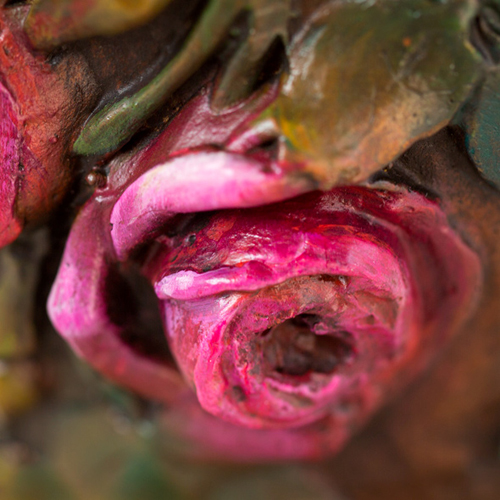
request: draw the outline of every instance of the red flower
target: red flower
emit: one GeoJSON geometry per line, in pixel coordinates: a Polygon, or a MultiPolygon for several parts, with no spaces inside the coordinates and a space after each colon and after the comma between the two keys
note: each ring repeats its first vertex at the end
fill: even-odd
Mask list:
{"type": "Polygon", "coordinates": [[[29,6],[13,9],[0,9],[0,127],[0,152],[2,159],[0,174],[0,247],[10,243],[17,237],[25,225],[42,221],[64,196],[74,174],[69,157],[70,144],[74,139],[72,133],[83,120],[85,111],[92,105],[95,95],[91,91],[93,79],[82,57],[76,54],[63,56],[60,61],[50,64],[44,55],[33,51],[22,28],[22,8],[26,13],[29,6]],[[72,85],[66,83],[71,79],[72,85]]]}

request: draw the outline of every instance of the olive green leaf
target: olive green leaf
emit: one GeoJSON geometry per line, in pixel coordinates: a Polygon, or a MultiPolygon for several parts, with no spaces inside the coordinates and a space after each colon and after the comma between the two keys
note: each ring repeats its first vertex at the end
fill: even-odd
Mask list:
{"type": "Polygon", "coordinates": [[[294,163],[307,165],[306,170],[314,176],[324,189],[335,184],[360,181],[392,161],[417,139],[430,135],[449,122],[461,102],[466,98],[482,71],[482,60],[468,42],[469,25],[475,13],[475,2],[462,0],[439,2],[427,0],[388,0],[359,2],[348,1],[332,3],[327,9],[320,10],[289,49],[290,73],[284,81],[280,96],[255,122],[256,129],[263,129],[265,124],[282,139],[281,158],[294,163]]]}
{"type": "Polygon", "coordinates": [[[286,43],[286,27],[290,9],[290,0],[210,0],[194,26],[184,45],[179,52],[157,76],[138,92],[117,102],[109,104],[90,118],[74,145],[74,151],[80,155],[103,154],[114,150],[129,139],[149,116],[156,110],[208,59],[227,36],[230,29],[239,15],[246,12],[248,16],[248,36],[230,62],[220,83],[217,95],[217,104],[221,106],[232,103],[248,93],[254,82],[257,64],[277,37],[282,37],[286,43]]]}

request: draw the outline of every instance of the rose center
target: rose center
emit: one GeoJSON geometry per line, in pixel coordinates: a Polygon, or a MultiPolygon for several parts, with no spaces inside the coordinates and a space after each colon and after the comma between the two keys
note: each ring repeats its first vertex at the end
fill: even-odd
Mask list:
{"type": "Polygon", "coordinates": [[[337,331],[319,316],[312,314],[301,314],[262,332],[264,358],[271,370],[281,375],[302,376],[312,373],[331,374],[339,366],[352,357],[353,353],[353,348],[347,333],[337,331]]]}

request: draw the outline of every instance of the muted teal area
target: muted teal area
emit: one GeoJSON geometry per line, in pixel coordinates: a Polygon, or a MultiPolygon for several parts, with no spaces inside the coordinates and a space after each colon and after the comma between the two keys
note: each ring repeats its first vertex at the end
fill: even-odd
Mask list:
{"type": "Polygon", "coordinates": [[[456,116],[455,123],[459,124],[464,130],[466,135],[465,142],[468,153],[485,179],[492,183],[500,189],[500,71],[493,71],[488,74],[480,87],[473,93],[468,101],[456,116]]]}

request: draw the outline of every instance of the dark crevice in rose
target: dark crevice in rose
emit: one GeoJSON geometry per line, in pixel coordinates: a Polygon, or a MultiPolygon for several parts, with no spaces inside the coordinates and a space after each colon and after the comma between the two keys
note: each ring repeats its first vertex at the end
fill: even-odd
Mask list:
{"type": "Polygon", "coordinates": [[[31,0],[8,0],[4,3],[3,7],[5,8],[16,7],[30,4],[31,2],[31,0]]]}
{"type": "Polygon", "coordinates": [[[277,36],[272,43],[267,51],[264,55],[256,69],[257,76],[251,92],[256,92],[259,88],[275,79],[284,71],[288,69],[288,63],[285,46],[281,37],[277,36]]]}
{"type": "Polygon", "coordinates": [[[210,224],[212,216],[217,212],[214,211],[207,212],[200,212],[193,214],[180,214],[174,217],[168,225],[164,234],[170,238],[178,236],[182,237],[184,239],[189,238],[191,234],[196,234],[204,229],[206,226],[210,224]]]}
{"type": "Polygon", "coordinates": [[[120,339],[137,354],[173,367],[175,363],[164,334],[161,316],[158,307],[158,301],[150,283],[133,267],[125,269],[114,266],[110,266],[106,282],[106,288],[105,293],[108,316],[113,323],[120,327],[120,339]]]}
{"type": "Polygon", "coordinates": [[[264,140],[259,144],[249,149],[246,153],[247,156],[252,158],[263,163],[263,165],[268,165],[272,162],[277,160],[279,152],[279,137],[271,137],[264,140]]]}
{"type": "Polygon", "coordinates": [[[324,322],[319,315],[305,313],[298,315],[262,332],[263,339],[262,344],[263,355],[271,370],[281,375],[302,376],[312,373],[331,374],[341,364],[350,359],[353,353],[353,348],[343,337],[347,336],[346,332],[339,332],[338,336],[330,325],[325,325],[331,332],[316,333],[316,327],[324,322]]]}
{"type": "Polygon", "coordinates": [[[150,235],[154,240],[147,238],[145,242],[136,246],[130,253],[129,260],[140,266],[147,265],[150,255],[154,254],[164,247],[164,241],[168,241],[174,238],[179,238],[188,245],[193,243],[192,236],[196,237],[196,233],[202,230],[206,225],[210,223],[210,218],[214,212],[203,212],[194,214],[177,214],[170,219],[168,223],[150,235]],[[157,232],[162,233],[157,236],[157,232]]]}
{"type": "Polygon", "coordinates": [[[159,230],[161,234],[153,241],[148,240],[134,248],[130,254],[129,260],[146,269],[151,256],[165,250],[165,247],[169,247],[172,239],[181,241],[183,246],[192,246],[196,241],[196,235],[206,227],[211,222],[212,218],[217,212],[215,211],[208,211],[206,212],[200,212],[192,214],[178,214],[172,217],[167,224],[159,230]]]}
{"type": "Polygon", "coordinates": [[[498,45],[500,38],[500,16],[498,12],[498,8],[494,3],[489,3],[481,8],[479,13],[473,20],[470,27],[470,39],[471,43],[481,55],[488,64],[495,65],[500,61],[500,53],[498,45]]]}
{"type": "Polygon", "coordinates": [[[392,184],[405,187],[410,190],[424,195],[427,199],[434,200],[439,200],[439,195],[420,182],[415,174],[407,169],[404,163],[404,159],[399,159],[373,174],[372,175],[369,180],[370,183],[375,183],[379,181],[386,181],[392,184]]]}

